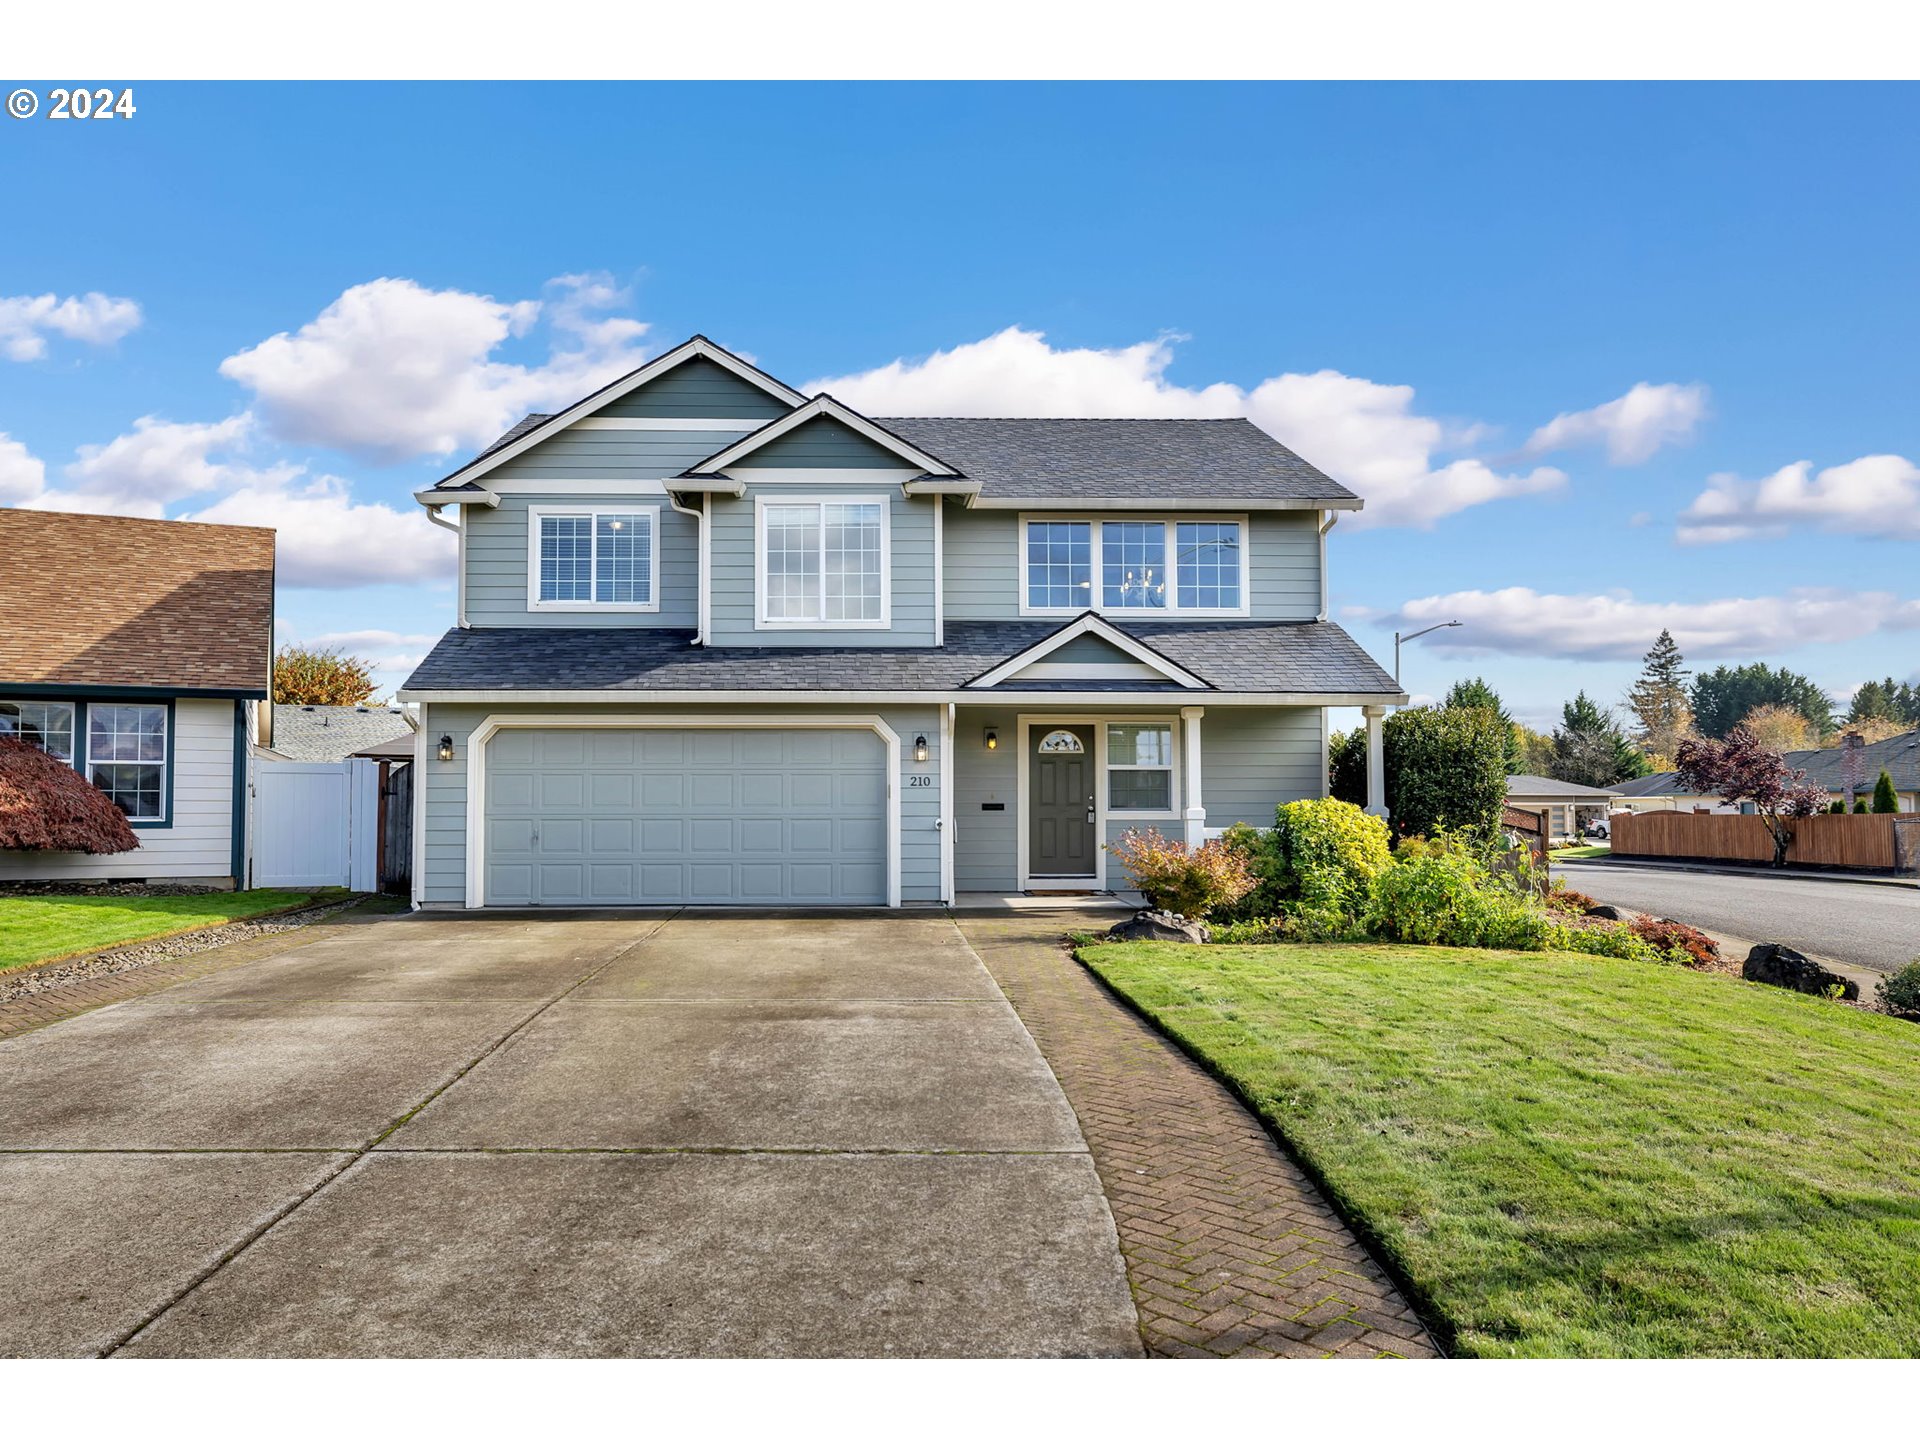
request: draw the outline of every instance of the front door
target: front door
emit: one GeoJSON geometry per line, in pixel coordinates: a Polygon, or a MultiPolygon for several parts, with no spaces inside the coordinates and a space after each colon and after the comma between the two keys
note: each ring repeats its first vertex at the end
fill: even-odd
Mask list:
{"type": "Polygon", "coordinates": [[[1091,726],[1035,727],[1030,730],[1030,774],[1027,800],[1029,835],[1029,868],[1032,879],[1092,879],[1096,872],[1094,734],[1091,726]]]}

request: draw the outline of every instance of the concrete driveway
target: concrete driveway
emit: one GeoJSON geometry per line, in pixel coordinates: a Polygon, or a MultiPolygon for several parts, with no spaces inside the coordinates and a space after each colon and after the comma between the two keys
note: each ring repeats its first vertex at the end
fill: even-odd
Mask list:
{"type": "Polygon", "coordinates": [[[0,1043],[0,1355],[1133,1355],[1141,1346],[1111,1216],[1073,1113],[1031,1039],[957,929],[944,916],[718,918],[681,915],[407,918],[330,929],[309,945],[0,1043]]]}

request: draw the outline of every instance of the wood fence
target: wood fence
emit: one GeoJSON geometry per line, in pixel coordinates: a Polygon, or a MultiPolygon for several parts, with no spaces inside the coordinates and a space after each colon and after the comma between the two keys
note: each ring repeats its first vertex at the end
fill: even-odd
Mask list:
{"type": "MultiPolygon", "coordinates": [[[[1762,818],[1757,815],[1648,812],[1639,814],[1615,813],[1609,817],[1611,846],[1615,855],[1737,860],[1772,863],[1774,844],[1762,818]]],[[[1859,869],[1895,870],[1895,822],[1905,817],[1883,814],[1823,814],[1789,821],[1794,836],[1787,855],[1788,863],[1859,869]]]]}

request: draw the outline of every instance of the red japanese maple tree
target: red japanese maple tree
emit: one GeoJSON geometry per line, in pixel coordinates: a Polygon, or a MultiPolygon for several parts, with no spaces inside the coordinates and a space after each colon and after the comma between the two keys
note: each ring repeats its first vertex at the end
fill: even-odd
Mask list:
{"type": "Polygon", "coordinates": [[[1779,752],[1766,747],[1745,723],[1734,726],[1724,741],[1693,739],[1682,742],[1676,753],[1675,773],[1682,787],[1697,794],[1718,795],[1730,803],[1751,803],[1766,825],[1775,847],[1774,865],[1784,867],[1793,836],[1792,820],[1816,814],[1828,805],[1826,790],[1804,783],[1806,772],[1789,766],[1779,752]]]}
{"type": "Polygon", "coordinates": [[[0,738],[0,850],[50,850],[108,854],[134,850],[139,843],[123,812],[100,790],[66,763],[16,739],[0,738]]]}

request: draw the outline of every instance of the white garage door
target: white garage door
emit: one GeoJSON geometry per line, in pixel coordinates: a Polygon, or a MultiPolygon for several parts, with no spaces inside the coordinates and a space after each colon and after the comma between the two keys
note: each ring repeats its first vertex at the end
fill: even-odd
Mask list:
{"type": "Polygon", "coordinates": [[[496,733],[486,744],[485,899],[491,905],[748,904],[885,904],[887,896],[885,745],[872,730],[786,730],[508,729],[496,733]]]}

